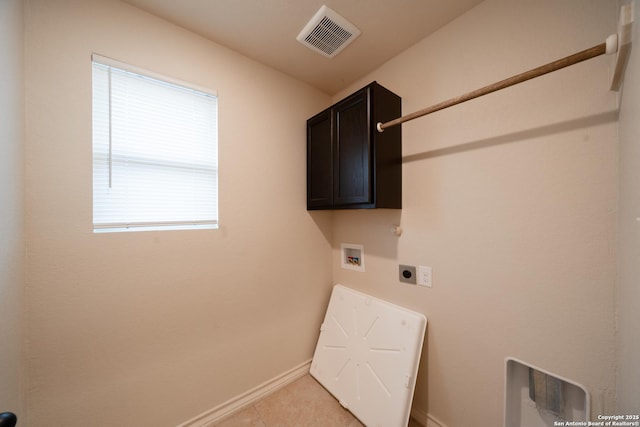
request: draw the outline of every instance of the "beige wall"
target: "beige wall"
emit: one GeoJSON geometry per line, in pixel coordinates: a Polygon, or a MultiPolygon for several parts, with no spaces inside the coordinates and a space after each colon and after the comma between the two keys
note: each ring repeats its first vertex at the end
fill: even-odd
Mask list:
{"type": "MultiPolygon", "coordinates": [[[[617,152],[616,95],[608,91],[611,57],[602,57],[403,125],[403,211],[350,211],[334,213],[334,280],[425,313],[429,320],[426,345],[414,401],[414,412],[430,415],[450,426],[501,426],[503,415],[505,357],[512,356],[582,384],[591,392],[593,415],[614,413],[615,369],[614,312],[615,308],[617,195],[617,152]],[[398,283],[398,263],[433,266],[434,287],[429,289],[398,283]],[[340,269],[340,242],[364,244],[366,273],[340,269]],[[396,223],[405,231],[399,238],[389,232],[396,223]]],[[[403,113],[409,113],[603,42],[616,27],[618,12],[614,3],[604,0],[487,0],[336,96],[336,100],[374,79],[403,97],[403,113]]]]}
{"type": "Polygon", "coordinates": [[[23,141],[24,137],[23,52],[23,8],[21,0],[1,0],[0,5],[0,412],[13,411],[21,417],[24,413],[23,363],[24,359],[22,351],[24,338],[22,316],[24,272],[23,197],[23,141]]]}
{"type": "Polygon", "coordinates": [[[616,413],[638,414],[640,410],[640,311],[637,306],[640,301],[640,287],[638,280],[640,273],[640,126],[638,119],[640,115],[640,27],[637,20],[640,15],[640,2],[635,0],[635,9],[636,21],[634,31],[634,43],[625,77],[619,123],[619,137],[620,151],[619,155],[620,171],[619,241],[620,243],[618,300],[617,392],[616,413]]]}
{"type": "MultiPolygon", "coordinates": [[[[504,357],[513,356],[584,384],[591,391],[593,415],[637,411],[638,380],[637,299],[637,178],[637,78],[637,46],[627,76],[620,118],[620,159],[618,155],[616,96],[608,91],[611,58],[600,58],[403,125],[404,210],[305,212],[304,121],[331,102],[326,95],[179,28],[118,2],[94,0],[26,0],[26,203],[29,426],[118,426],[124,416],[128,425],[177,425],[311,358],[332,282],[343,283],[425,313],[429,317],[428,335],[414,402],[416,414],[429,414],[449,426],[502,424],[504,357]],[[219,91],[220,105],[220,230],[95,234],[91,233],[91,80],[90,53],[94,52],[219,91]],[[434,288],[425,289],[397,283],[397,263],[433,266],[434,288]],[[364,243],[367,269],[364,274],[339,268],[339,243],[364,243]],[[617,358],[615,352],[615,295],[618,209],[620,214],[620,272],[617,358]],[[405,232],[398,238],[389,232],[392,225],[401,224],[405,232]],[[616,359],[619,363],[618,398],[614,401],[616,359]],[[618,161],[620,165],[621,197],[618,207],[618,161]]],[[[601,42],[616,25],[618,9],[608,0],[488,0],[337,95],[336,100],[374,79],[402,96],[405,114],[601,42]]],[[[0,116],[13,125],[1,127],[0,184],[1,337],[17,345],[0,349],[0,405],[20,408],[20,370],[22,254],[21,185],[7,185],[21,180],[21,57],[20,1],[0,2],[2,41],[2,81],[0,116]]]]}
{"type": "Polygon", "coordinates": [[[330,213],[308,214],[305,209],[305,119],[330,103],[329,96],[202,38],[124,4],[112,1],[62,0],[26,0],[26,78],[27,112],[26,219],[28,252],[28,364],[29,426],[175,426],[311,358],[331,283],[330,213]],[[91,52],[216,90],[219,96],[220,230],[92,234],[91,115],[91,52]]]}

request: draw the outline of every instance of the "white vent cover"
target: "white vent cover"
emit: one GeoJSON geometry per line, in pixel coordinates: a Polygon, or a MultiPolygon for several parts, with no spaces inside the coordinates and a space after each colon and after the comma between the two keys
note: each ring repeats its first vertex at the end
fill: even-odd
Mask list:
{"type": "Polygon", "coordinates": [[[360,31],[352,24],[327,6],[323,5],[303,29],[297,37],[297,40],[309,48],[321,54],[330,58],[335,56],[356,38],[360,35],[360,31]]]}

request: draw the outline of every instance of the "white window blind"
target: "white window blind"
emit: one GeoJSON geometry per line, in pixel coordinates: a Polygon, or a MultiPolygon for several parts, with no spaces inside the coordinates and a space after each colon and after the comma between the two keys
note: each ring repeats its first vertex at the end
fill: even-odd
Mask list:
{"type": "Polygon", "coordinates": [[[196,228],[217,228],[218,221],[217,103],[215,94],[207,93],[147,74],[142,74],[137,69],[94,55],[93,65],[93,231],[122,231],[148,229],[196,228]]]}

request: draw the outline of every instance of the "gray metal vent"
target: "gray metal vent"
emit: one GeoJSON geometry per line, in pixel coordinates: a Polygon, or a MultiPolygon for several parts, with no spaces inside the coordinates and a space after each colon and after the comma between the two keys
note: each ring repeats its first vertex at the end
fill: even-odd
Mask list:
{"type": "Polygon", "coordinates": [[[321,54],[330,58],[335,56],[356,38],[360,35],[360,31],[352,24],[327,6],[323,5],[297,36],[297,40],[309,48],[321,54]]]}

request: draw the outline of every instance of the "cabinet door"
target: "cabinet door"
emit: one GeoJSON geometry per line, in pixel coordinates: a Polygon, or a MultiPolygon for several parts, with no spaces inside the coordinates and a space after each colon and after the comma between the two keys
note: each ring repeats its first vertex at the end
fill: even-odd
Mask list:
{"type": "Polygon", "coordinates": [[[333,151],[332,147],[331,110],[326,110],[308,120],[307,125],[307,209],[330,208],[333,204],[333,178],[332,155],[333,151]]]}
{"type": "Polygon", "coordinates": [[[334,106],[334,151],[333,190],[334,206],[342,206],[352,204],[371,203],[370,167],[370,136],[368,94],[368,88],[349,97],[334,106]]]}

